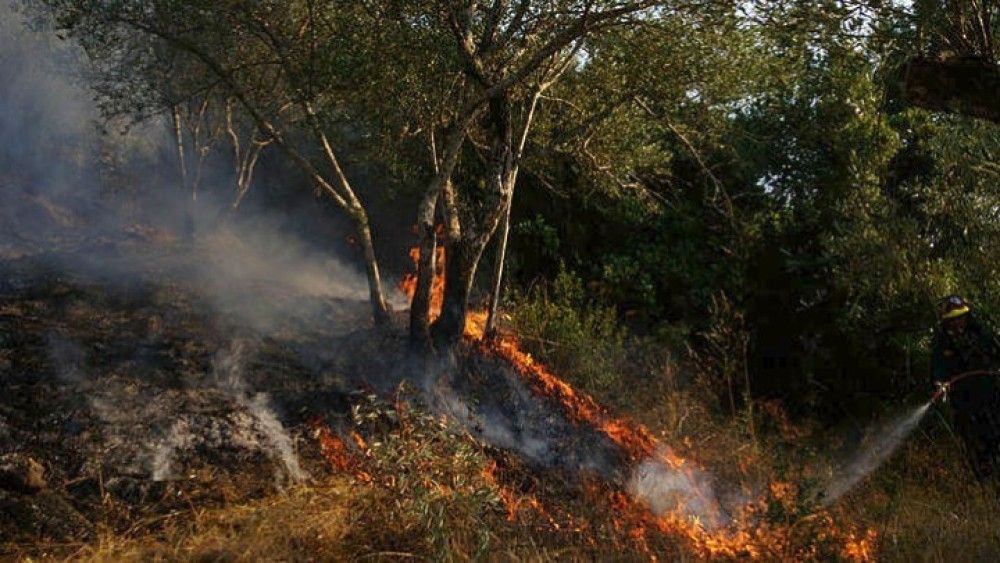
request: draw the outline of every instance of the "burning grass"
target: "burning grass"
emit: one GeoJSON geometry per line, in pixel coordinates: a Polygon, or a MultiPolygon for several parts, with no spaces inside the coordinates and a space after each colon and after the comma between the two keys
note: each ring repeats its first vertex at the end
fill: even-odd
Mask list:
{"type": "Polygon", "coordinates": [[[241,365],[248,391],[266,389],[294,416],[282,419],[312,480],[282,489],[274,478],[275,463],[259,452],[234,450],[231,443],[182,448],[174,477],[155,482],[148,473],[125,473],[115,455],[137,440],[106,441],[115,419],[160,403],[198,414],[185,418],[210,428],[245,410],[228,393],[197,388],[232,335],[202,317],[178,293],[134,291],[124,302],[77,283],[35,283],[0,293],[0,322],[12,329],[0,334],[0,384],[8,399],[0,407],[0,446],[22,448],[43,461],[54,490],[39,494],[64,498],[94,524],[91,540],[22,536],[0,538],[0,555],[41,559],[127,560],[269,560],[418,559],[562,560],[743,559],[786,560],[953,559],[956,553],[983,561],[1000,552],[995,489],[973,485],[947,435],[919,436],[897,458],[830,509],[819,509],[812,495],[826,476],[814,449],[828,440],[784,418],[778,404],[757,409],[757,428],[766,430],[751,441],[740,420],[711,416],[712,409],[658,377],[629,379],[602,392],[635,400],[626,419],[603,407],[611,396],[583,393],[572,373],[547,369],[511,331],[481,341],[483,315],[471,316],[467,342],[450,368],[458,373],[453,398],[514,414],[510,423],[544,426],[550,433],[525,433],[526,438],[556,440],[541,457],[490,445],[462,418],[444,418],[419,406],[425,389],[355,393],[330,391],[333,381],[392,381],[392,365],[404,357],[388,344],[403,338],[363,331],[337,345],[344,351],[368,345],[381,365],[356,357],[358,375],[334,373],[351,362],[309,368],[294,360],[301,349],[279,340],[258,341],[241,365]],[[117,406],[104,423],[87,414],[97,404],[117,406]],[[579,455],[601,451],[601,462],[589,465],[579,455]]]}
{"type": "Polygon", "coordinates": [[[495,341],[480,343],[484,353],[496,353],[510,361],[537,391],[558,401],[576,422],[596,426],[625,451],[634,465],[629,497],[616,491],[610,493],[609,502],[619,510],[631,537],[642,540],[639,544],[649,546],[653,532],[682,539],[694,554],[706,558],[823,559],[834,555],[848,560],[868,561],[875,557],[876,531],[837,521],[827,512],[819,509],[803,511],[797,489],[792,484],[775,481],[770,483],[766,492],[739,505],[734,516],[725,514],[702,467],[660,443],[647,428],[631,421],[614,417],[588,396],[576,391],[523,351],[513,334],[502,334],[495,341]],[[632,508],[633,503],[652,511],[647,514],[632,508]]]}
{"type": "Polygon", "coordinates": [[[526,541],[543,551],[530,554],[558,553],[576,558],[652,559],[685,555],[708,559],[869,560],[874,559],[874,531],[859,532],[840,523],[828,512],[804,510],[798,491],[790,484],[773,484],[760,500],[750,504],[727,531],[712,531],[677,512],[657,516],[622,490],[602,479],[531,467],[511,453],[485,446],[446,420],[407,406],[408,402],[385,403],[368,396],[356,408],[350,429],[322,432],[320,442],[332,442],[331,435],[357,437],[336,439],[336,447],[324,448],[334,470],[350,476],[368,492],[363,497],[373,506],[363,513],[379,516],[362,526],[367,529],[381,525],[385,531],[371,544],[421,556],[458,558],[487,554],[523,558],[527,553],[510,545],[526,541]]]}
{"type": "MultiPolygon", "coordinates": [[[[645,426],[612,415],[589,395],[577,391],[526,352],[515,334],[502,330],[487,336],[484,329],[486,313],[480,311],[468,315],[464,336],[484,355],[494,355],[509,363],[534,391],[560,406],[574,423],[595,428],[612,440],[626,455],[631,476],[626,488],[628,496],[609,484],[606,500],[621,516],[613,521],[642,547],[646,556],[656,553],[650,547],[652,532],[681,540],[690,552],[702,558],[776,558],[815,559],[835,557],[863,561],[874,559],[876,531],[862,529],[849,523],[839,523],[826,511],[813,507],[803,512],[794,486],[780,481],[771,481],[764,491],[740,501],[727,511],[720,502],[705,469],[695,462],[678,455],[668,445],[660,443],[645,426]]],[[[534,496],[518,497],[507,492],[502,494],[510,520],[515,517],[521,504],[538,507],[540,503],[534,496]]],[[[440,278],[445,258],[443,253],[436,257],[439,268],[435,277],[440,278]]],[[[415,284],[403,284],[402,289],[415,289],[415,284]]],[[[416,263],[420,257],[417,251],[410,254],[416,263]]],[[[549,516],[544,509],[536,508],[537,512],[549,516]]],[[[433,287],[444,288],[436,279],[433,287]]]]}

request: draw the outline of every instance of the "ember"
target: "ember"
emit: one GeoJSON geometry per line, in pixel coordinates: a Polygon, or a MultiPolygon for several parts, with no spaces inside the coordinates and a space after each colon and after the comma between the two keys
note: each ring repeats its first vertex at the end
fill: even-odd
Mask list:
{"type": "Polygon", "coordinates": [[[558,530],[560,526],[535,496],[531,494],[518,494],[513,489],[502,482],[498,475],[499,469],[496,460],[491,460],[483,470],[483,477],[497,487],[502,502],[506,511],[508,521],[516,521],[521,510],[532,510],[547,521],[552,529],[558,530]]]}
{"type": "MultiPolygon", "coordinates": [[[[321,452],[326,459],[336,470],[353,476],[363,482],[368,483],[372,481],[371,475],[362,469],[364,463],[362,458],[348,448],[347,444],[336,434],[318,417],[308,422],[319,444],[321,452]]],[[[351,436],[357,447],[364,453],[366,447],[365,440],[356,432],[351,432],[351,436]]]]}

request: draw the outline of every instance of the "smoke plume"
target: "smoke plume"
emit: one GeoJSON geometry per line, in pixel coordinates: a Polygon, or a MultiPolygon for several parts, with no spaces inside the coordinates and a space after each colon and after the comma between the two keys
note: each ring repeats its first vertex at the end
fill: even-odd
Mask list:
{"type": "Polygon", "coordinates": [[[220,388],[228,392],[253,415],[267,442],[263,444],[270,457],[282,461],[286,477],[293,482],[300,482],[308,478],[308,474],[301,468],[290,437],[274,412],[265,393],[256,393],[251,397],[246,385],[243,375],[247,367],[249,342],[235,339],[228,347],[217,354],[213,363],[214,378],[220,388]]]}
{"type": "Polygon", "coordinates": [[[699,469],[692,467],[676,466],[664,460],[671,457],[667,451],[658,459],[648,459],[636,466],[628,483],[628,490],[633,497],[645,503],[655,515],[662,516],[668,514],[680,515],[695,520],[710,529],[723,525],[721,510],[709,476],[699,469]]]}
{"type": "MultiPolygon", "coordinates": [[[[0,260],[38,265],[34,271],[55,272],[64,280],[132,292],[139,288],[178,288],[193,299],[197,311],[223,327],[238,327],[249,339],[238,339],[215,355],[208,375],[209,387],[190,381],[179,389],[160,386],[148,381],[124,381],[87,365],[88,347],[54,333],[47,341],[48,358],[59,382],[76,390],[101,424],[109,455],[101,463],[118,463],[117,469],[161,480],[175,478],[184,457],[205,449],[224,447],[262,451],[280,464],[283,477],[290,483],[308,478],[296,457],[294,444],[266,394],[255,391],[244,378],[255,339],[286,332],[356,330],[369,316],[366,281],[359,268],[332,254],[330,240],[308,240],[305,227],[290,230],[288,217],[246,204],[239,215],[223,221],[220,211],[229,204],[231,165],[224,150],[207,161],[206,184],[197,202],[198,232],[193,242],[178,234],[190,208],[190,195],[180,189],[169,129],[164,121],[154,118],[123,131],[100,114],[85,79],[87,62],[83,52],[71,42],[58,39],[51,29],[30,30],[15,4],[0,0],[0,134],[5,142],[0,145],[0,260]],[[238,408],[221,415],[183,409],[212,400],[212,393],[225,395],[238,408]]],[[[304,205],[319,206],[306,195],[304,205]]]]}

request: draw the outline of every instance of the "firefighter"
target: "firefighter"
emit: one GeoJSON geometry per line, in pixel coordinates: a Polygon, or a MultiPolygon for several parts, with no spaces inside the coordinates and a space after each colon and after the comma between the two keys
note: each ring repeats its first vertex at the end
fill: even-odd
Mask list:
{"type": "Polygon", "coordinates": [[[932,360],[932,376],[934,385],[947,384],[947,400],[951,407],[957,432],[963,439],[972,469],[978,478],[985,480],[996,476],[997,463],[1000,459],[1000,387],[996,376],[989,373],[966,375],[975,372],[996,372],[1000,367],[1000,345],[995,334],[975,318],[968,303],[962,297],[954,295],[941,300],[939,306],[940,325],[934,337],[932,360]]]}

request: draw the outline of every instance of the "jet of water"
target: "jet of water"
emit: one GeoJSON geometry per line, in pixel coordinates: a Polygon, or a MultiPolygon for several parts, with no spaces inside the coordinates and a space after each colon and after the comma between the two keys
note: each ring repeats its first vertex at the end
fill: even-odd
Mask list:
{"type": "Polygon", "coordinates": [[[825,489],[822,496],[823,505],[832,504],[888,459],[916,427],[929,410],[933,400],[928,402],[882,425],[862,447],[852,460],[841,468],[837,477],[825,489]]]}

